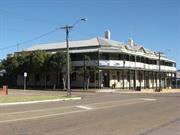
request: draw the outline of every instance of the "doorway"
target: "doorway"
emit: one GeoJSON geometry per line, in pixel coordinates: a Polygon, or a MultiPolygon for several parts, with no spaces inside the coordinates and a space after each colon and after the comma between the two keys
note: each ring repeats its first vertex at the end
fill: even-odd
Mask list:
{"type": "Polygon", "coordinates": [[[103,74],[103,87],[109,88],[109,71],[104,71],[103,74]]]}

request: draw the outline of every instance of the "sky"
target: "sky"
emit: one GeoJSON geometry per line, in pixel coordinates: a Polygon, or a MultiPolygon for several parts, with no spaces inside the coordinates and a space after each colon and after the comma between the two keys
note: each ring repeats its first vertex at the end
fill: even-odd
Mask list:
{"type": "Polygon", "coordinates": [[[170,58],[177,62],[177,69],[180,69],[180,0],[25,0],[0,0],[0,59],[6,58],[7,54],[22,50],[37,44],[43,43],[60,42],[65,41],[65,31],[61,29],[36,40],[30,41],[30,40],[55,29],[66,25],[66,24],[70,25],[77,21],[80,18],[84,17],[88,19],[88,21],[79,23],[70,33],[70,40],[77,40],[88,39],[99,36],[99,37],[103,37],[106,30],[111,30],[111,39],[126,43],[127,43],[128,38],[132,38],[134,42],[142,45],[147,48],[157,51],[163,52],[170,58]],[[17,44],[28,40],[28,42],[19,45],[17,44]]]}

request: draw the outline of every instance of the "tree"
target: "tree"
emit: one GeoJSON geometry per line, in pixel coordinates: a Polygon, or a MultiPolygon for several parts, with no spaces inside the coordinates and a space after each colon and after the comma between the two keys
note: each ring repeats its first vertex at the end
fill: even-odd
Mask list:
{"type": "Polygon", "coordinates": [[[18,68],[19,64],[17,60],[17,55],[9,55],[8,54],[7,59],[3,60],[2,63],[3,66],[7,73],[7,78],[6,79],[8,83],[9,81],[9,85],[15,85],[17,73],[18,72],[18,68]]]}
{"type": "Polygon", "coordinates": [[[46,52],[41,50],[37,50],[39,51],[32,52],[30,55],[31,62],[30,60],[31,68],[32,72],[40,72],[43,68],[45,62],[46,56],[46,52]]]}
{"type": "Polygon", "coordinates": [[[50,63],[53,70],[56,71],[57,77],[57,85],[59,85],[60,79],[60,75],[61,73],[63,84],[63,88],[66,89],[66,60],[67,62],[66,57],[66,53],[61,51],[62,52],[58,52],[52,55],[50,59],[50,63]]]}
{"type": "MultiPolygon", "coordinates": [[[[35,75],[37,74],[39,76],[43,75],[44,76],[45,76],[44,72],[45,72],[43,69],[46,57],[46,52],[41,50],[37,50],[39,51],[35,51],[29,54],[27,58],[27,60],[29,56],[30,61],[28,61],[27,65],[29,65],[31,67],[29,73],[33,74],[31,75],[35,75]]],[[[36,79],[35,81],[35,86],[36,84],[36,79]]]]}
{"type": "Polygon", "coordinates": [[[56,80],[56,85],[59,85],[60,81],[61,77],[62,78],[63,84],[64,89],[66,89],[66,53],[61,51],[53,54],[45,52],[46,51],[37,50],[39,51],[30,52],[26,52],[16,53],[12,55],[8,55],[8,57],[1,62],[0,63],[0,68],[3,67],[7,72],[8,78],[9,78],[8,82],[12,82],[16,83],[17,81],[17,75],[21,74],[22,76],[24,72],[26,72],[30,75],[34,75],[36,73],[40,74],[38,75],[43,75],[44,79],[44,85],[46,89],[46,77],[48,72],[55,73],[57,77],[56,80]]]}
{"type": "Polygon", "coordinates": [[[1,59],[0,64],[0,70],[4,69],[3,61],[1,59]]]}
{"type": "Polygon", "coordinates": [[[47,72],[51,72],[50,61],[50,59],[52,55],[53,54],[47,53],[46,52],[44,64],[43,65],[42,70],[44,73],[44,87],[46,90],[47,80],[47,72]]]}

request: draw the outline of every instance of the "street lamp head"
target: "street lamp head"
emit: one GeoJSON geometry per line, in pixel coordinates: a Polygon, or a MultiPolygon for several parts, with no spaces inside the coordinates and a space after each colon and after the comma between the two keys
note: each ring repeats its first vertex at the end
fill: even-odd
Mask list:
{"type": "Polygon", "coordinates": [[[83,21],[87,21],[89,19],[85,18],[82,18],[79,20],[83,21]]]}

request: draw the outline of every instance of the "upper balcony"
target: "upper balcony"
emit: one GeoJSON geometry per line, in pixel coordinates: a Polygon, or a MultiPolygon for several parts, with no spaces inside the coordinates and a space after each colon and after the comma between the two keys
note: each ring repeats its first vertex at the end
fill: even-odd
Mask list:
{"type": "MultiPolygon", "coordinates": [[[[159,65],[147,64],[139,62],[124,61],[120,60],[100,60],[99,62],[99,66],[102,67],[112,67],[127,68],[139,69],[146,70],[153,70],[158,71],[159,69],[159,65]]],[[[72,61],[72,65],[75,66],[85,66],[83,65],[89,66],[93,66],[98,65],[98,61],[96,60],[92,60],[88,62],[86,61],[72,61]]],[[[173,67],[161,65],[160,68],[161,71],[169,71],[174,72],[176,71],[176,67],[173,67]]]]}
{"type": "MultiPolygon", "coordinates": [[[[99,63],[100,66],[105,67],[114,67],[129,68],[141,69],[150,70],[154,70],[158,71],[159,69],[159,65],[148,64],[137,62],[126,61],[116,60],[100,60],[99,63]]],[[[161,71],[170,71],[174,72],[176,71],[176,67],[173,67],[161,65],[160,68],[161,71]]]]}

